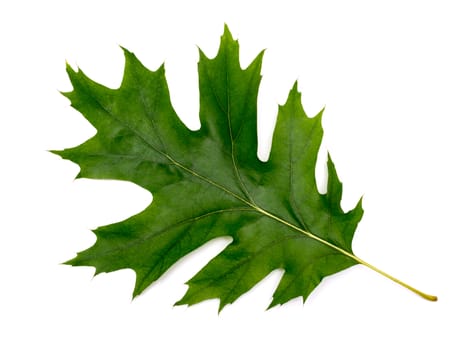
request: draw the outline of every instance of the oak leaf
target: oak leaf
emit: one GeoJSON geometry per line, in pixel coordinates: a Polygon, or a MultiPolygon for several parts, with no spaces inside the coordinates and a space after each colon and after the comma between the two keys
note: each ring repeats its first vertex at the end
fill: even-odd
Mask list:
{"type": "Polygon", "coordinates": [[[262,53],[244,70],[239,65],[239,47],[226,26],[217,56],[211,60],[201,51],[198,65],[200,97],[200,130],[189,130],[179,119],[171,103],[163,65],[157,71],[150,71],[130,52],[124,49],[125,65],[123,81],[118,89],[110,89],[91,80],[80,70],[67,69],[74,90],[65,94],[73,105],[97,130],[95,136],[77,147],[54,152],[80,166],[79,177],[130,181],[148,190],[153,195],[153,201],[144,211],[124,221],[99,228],[94,231],[97,238],[96,243],[67,263],[74,266],[94,266],[97,273],[129,268],[136,272],[134,296],[138,295],[180,259],[216,237],[229,236],[233,241],[188,282],[189,288],[178,304],[192,304],[218,297],[220,309],[233,302],[259,282],[273,270],[282,269],[283,273],[270,305],[282,304],[296,297],[307,298],[323,278],[360,263],[366,265],[418,293],[422,294],[354,256],[351,245],[356,228],[363,214],[361,200],[349,213],[341,209],[342,186],[330,156],[327,163],[328,173],[327,193],[321,194],[316,187],[315,168],[323,133],[321,124],[322,110],[314,118],[308,118],[303,109],[300,94],[295,83],[285,104],[279,108],[269,161],[263,162],[257,158],[257,98],[260,80],[262,53]]]}

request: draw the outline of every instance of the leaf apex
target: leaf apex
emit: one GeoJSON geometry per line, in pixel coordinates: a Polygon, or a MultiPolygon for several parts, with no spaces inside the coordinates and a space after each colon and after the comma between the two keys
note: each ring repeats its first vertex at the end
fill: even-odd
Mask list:
{"type": "Polygon", "coordinates": [[[363,204],[364,194],[363,194],[358,201],[356,205],[355,209],[361,210],[363,214],[364,211],[363,206],[363,204]]]}
{"type": "Polygon", "coordinates": [[[325,107],[323,107],[313,118],[314,120],[315,118],[320,125],[322,124],[322,122],[323,114],[325,110],[325,107]]]}
{"type": "Polygon", "coordinates": [[[124,52],[127,53],[125,52],[130,52],[128,49],[121,45],[117,45],[121,48],[120,49],[124,50],[122,51],[124,52]]]}
{"type": "Polygon", "coordinates": [[[64,151],[62,150],[47,150],[47,152],[51,153],[60,157],[63,158],[63,156],[62,155],[64,151]]]}
{"type": "Polygon", "coordinates": [[[217,55],[219,54],[223,51],[229,51],[230,49],[234,50],[231,53],[233,54],[233,58],[239,56],[239,42],[233,38],[232,34],[229,29],[227,25],[225,23],[224,31],[223,35],[221,37],[221,41],[219,50],[217,55]]]}
{"type": "Polygon", "coordinates": [[[62,265],[75,266],[82,266],[79,262],[79,255],[78,253],[75,257],[66,261],[61,263],[62,265]]]}
{"type": "Polygon", "coordinates": [[[133,52],[126,48],[120,45],[119,46],[122,50],[124,54],[125,60],[125,61],[126,66],[129,62],[131,64],[138,63],[139,65],[143,65],[142,64],[133,52]]]}
{"type": "Polygon", "coordinates": [[[230,304],[229,302],[225,302],[221,299],[219,299],[218,316],[226,306],[230,304]]]}
{"type": "Polygon", "coordinates": [[[233,38],[230,30],[227,24],[225,22],[224,24],[224,31],[222,37],[223,38],[230,40],[233,40],[233,38]]]}
{"type": "Polygon", "coordinates": [[[334,163],[330,153],[328,149],[327,151],[327,164],[332,165],[330,166],[334,166],[334,163]]]}
{"type": "Polygon", "coordinates": [[[190,306],[188,305],[187,304],[182,302],[181,299],[179,300],[173,304],[173,307],[187,305],[187,306],[190,306]]]}
{"type": "Polygon", "coordinates": [[[202,49],[198,46],[197,45],[199,56],[199,60],[198,65],[202,60],[206,59],[207,61],[208,57],[207,56],[202,49]]]}
{"type": "Polygon", "coordinates": [[[80,72],[80,68],[78,66],[76,70],[72,67],[70,63],[66,60],[65,64],[66,66],[66,71],[71,80],[72,76],[76,76],[80,72]]]}
{"type": "Polygon", "coordinates": [[[196,303],[191,303],[188,301],[186,301],[184,295],[182,298],[177,301],[173,304],[174,308],[176,306],[185,306],[189,307],[194,304],[196,303]]]}
{"type": "Polygon", "coordinates": [[[284,104],[279,106],[282,108],[283,108],[290,104],[290,105],[294,105],[296,103],[300,104],[301,102],[301,94],[298,89],[298,81],[296,80],[289,92],[286,100],[284,104]]]}
{"type": "Polygon", "coordinates": [[[140,294],[141,296],[142,291],[137,291],[139,290],[134,289],[132,295],[131,300],[135,300],[140,294]]]}
{"type": "Polygon", "coordinates": [[[58,90],[58,93],[67,98],[70,100],[71,98],[72,91],[62,91],[58,90]]]}
{"type": "Polygon", "coordinates": [[[67,70],[69,69],[73,69],[71,65],[68,60],[65,60],[65,66],[67,70]]]}
{"type": "Polygon", "coordinates": [[[267,306],[266,311],[272,310],[270,309],[283,305],[278,301],[276,300],[278,299],[273,298],[269,305],[267,306]]]}

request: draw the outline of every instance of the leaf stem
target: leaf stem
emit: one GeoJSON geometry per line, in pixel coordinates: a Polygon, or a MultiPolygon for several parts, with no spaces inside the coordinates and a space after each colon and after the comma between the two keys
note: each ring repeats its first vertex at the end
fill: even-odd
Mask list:
{"type": "Polygon", "coordinates": [[[309,232],[304,230],[297,226],[288,222],[281,218],[257,206],[253,206],[253,208],[262,214],[271,218],[311,238],[336,250],[344,255],[351,258],[361,264],[369,268],[387,278],[409,290],[421,297],[429,301],[436,301],[438,300],[437,296],[430,295],[423,292],[411,286],[387,273],[349,252],[309,232]]]}
{"type": "Polygon", "coordinates": [[[385,272],[381,270],[369,263],[355,256],[353,256],[354,259],[363,265],[369,268],[385,277],[402,286],[413,292],[419,296],[429,301],[433,301],[433,302],[438,300],[437,296],[427,294],[411,286],[400,280],[385,272]]]}

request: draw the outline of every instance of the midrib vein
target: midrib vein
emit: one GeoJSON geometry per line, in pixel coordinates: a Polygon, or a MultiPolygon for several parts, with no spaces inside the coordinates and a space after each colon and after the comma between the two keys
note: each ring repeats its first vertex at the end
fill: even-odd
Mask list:
{"type": "Polygon", "coordinates": [[[425,299],[431,301],[438,301],[436,296],[427,294],[396,278],[362,259],[314,234],[299,227],[291,223],[276,215],[275,215],[243,198],[231,191],[227,188],[183,165],[172,158],[168,155],[165,155],[170,159],[172,163],[196,177],[203,180],[233,196],[261,214],[275,221],[312,239],[333,249],[339,253],[350,258],[398,284],[425,299]]]}
{"type": "Polygon", "coordinates": [[[312,233],[301,228],[271,213],[266,210],[242,197],[231,191],[227,188],[204,176],[199,174],[193,170],[185,166],[172,158],[168,155],[166,155],[171,162],[175,165],[194,176],[205,181],[210,184],[222,190],[228,194],[239,200],[258,212],[263,215],[288,227],[317,241],[330,247],[343,254],[361,263],[361,259],[341,248],[312,233]]]}

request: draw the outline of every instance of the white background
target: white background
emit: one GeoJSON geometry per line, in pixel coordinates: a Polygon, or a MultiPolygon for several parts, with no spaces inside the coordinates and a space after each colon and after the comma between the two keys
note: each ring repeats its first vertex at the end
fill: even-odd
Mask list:
{"type": "Polygon", "coordinates": [[[0,349],[271,349],[465,349],[465,206],[466,30],[464,1],[187,1],[2,1],[0,5],[0,206],[0,349]],[[45,151],[75,146],[93,135],[93,129],[59,92],[71,89],[65,70],[65,61],[82,68],[92,79],[116,89],[121,81],[123,65],[121,45],[132,51],[152,70],[165,61],[173,102],[182,119],[191,127],[197,127],[198,94],[196,65],[199,45],[210,57],[216,53],[225,22],[240,43],[243,66],[266,47],[259,100],[260,156],[266,158],[276,111],[297,78],[305,107],[310,117],[324,106],[325,149],[330,151],[345,185],[344,206],[347,210],[364,194],[365,215],[354,237],[355,254],[418,288],[439,296],[438,303],[429,303],[361,265],[324,280],[303,306],[300,299],[265,312],[281,273],[276,272],[218,315],[218,301],[210,301],[188,308],[171,306],[186,290],[185,282],[226,244],[220,239],[179,263],[139,298],[131,301],[134,274],[127,270],[93,277],[93,268],[73,268],[59,264],[94,243],[90,229],[123,219],[143,209],[152,199],[145,191],[131,184],[107,181],[73,180],[79,167],[45,151]]]}

